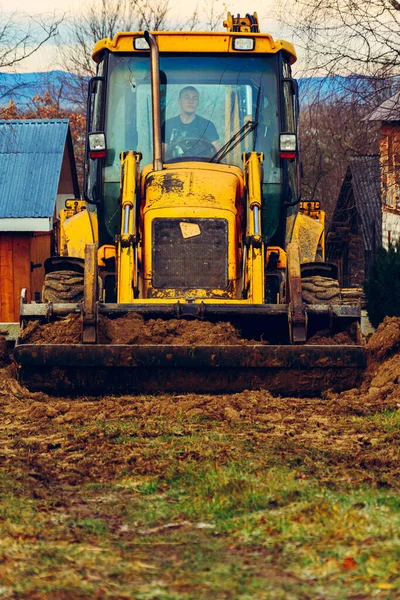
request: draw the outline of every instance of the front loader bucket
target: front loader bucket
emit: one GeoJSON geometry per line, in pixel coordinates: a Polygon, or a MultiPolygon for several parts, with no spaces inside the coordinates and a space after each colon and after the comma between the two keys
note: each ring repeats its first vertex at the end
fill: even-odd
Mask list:
{"type": "Polygon", "coordinates": [[[265,389],[276,395],[291,396],[315,396],[330,388],[340,391],[354,387],[360,383],[366,363],[365,347],[352,345],[311,345],[307,346],[279,345],[257,345],[189,346],[168,345],[146,346],[125,345],[47,344],[42,345],[22,344],[15,347],[15,358],[20,367],[19,376],[21,383],[33,391],[40,390],[56,395],[80,395],[180,393],[215,393],[237,392],[249,389],[265,389]]]}

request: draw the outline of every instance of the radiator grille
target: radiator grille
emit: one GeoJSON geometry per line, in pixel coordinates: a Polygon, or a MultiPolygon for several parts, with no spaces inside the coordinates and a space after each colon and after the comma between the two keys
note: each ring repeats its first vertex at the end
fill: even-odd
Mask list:
{"type": "Polygon", "coordinates": [[[200,219],[154,219],[153,224],[153,277],[152,284],[154,288],[216,289],[225,289],[228,284],[228,242],[227,221],[223,219],[200,219]]]}

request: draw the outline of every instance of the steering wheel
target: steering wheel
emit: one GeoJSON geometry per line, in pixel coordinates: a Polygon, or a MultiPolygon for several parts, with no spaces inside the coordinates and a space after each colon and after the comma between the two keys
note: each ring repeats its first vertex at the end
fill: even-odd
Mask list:
{"type": "Polygon", "coordinates": [[[167,149],[167,160],[171,160],[177,158],[188,157],[199,158],[197,157],[210,158],[216,154],[215,146],[210,141],[205,138],[182,138],[176,142],[167,149]]]}

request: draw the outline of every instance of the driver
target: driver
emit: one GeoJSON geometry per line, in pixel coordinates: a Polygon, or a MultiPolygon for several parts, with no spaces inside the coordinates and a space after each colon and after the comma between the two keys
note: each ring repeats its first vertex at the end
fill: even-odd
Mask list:
{"type": "Polygon", "coordinates": [[[180,114],[172,118],[165,121],[162,126],[162,136],[163,142],[166,146],[169,153],[176,157],[184,154],[194,156],[201,156],[205,150],[203,140],[214,146],[216,152],[220,146],[216,143],[219,138],[215,125],[210,121],[196,114],[199,103],[199,93],[195,87],[191,86],[186,86],[180,90],[178,101],[180,108],[180,114]],[[185,138],[189,141],[184,142],[185,138]]]}

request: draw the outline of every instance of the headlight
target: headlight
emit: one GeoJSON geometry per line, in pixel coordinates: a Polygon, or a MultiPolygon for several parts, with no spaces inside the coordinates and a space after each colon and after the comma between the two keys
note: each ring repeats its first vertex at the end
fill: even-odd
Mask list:
{"type": "Polygon", "coordinates": [[[235,50],[250,51],[254,50],[255,46],[255,39],[253,38],[247,38],[241,37],[239,38],[234,38],[233,41],[233,49],[235,50]]]}
{"type": "Polygon", "coordinates": [[[149,45],[145,39],[144,37],[139,37],[134,39],[133,43],[135,51],[136,50],[148,50],[150,49],[149,45]]]}

